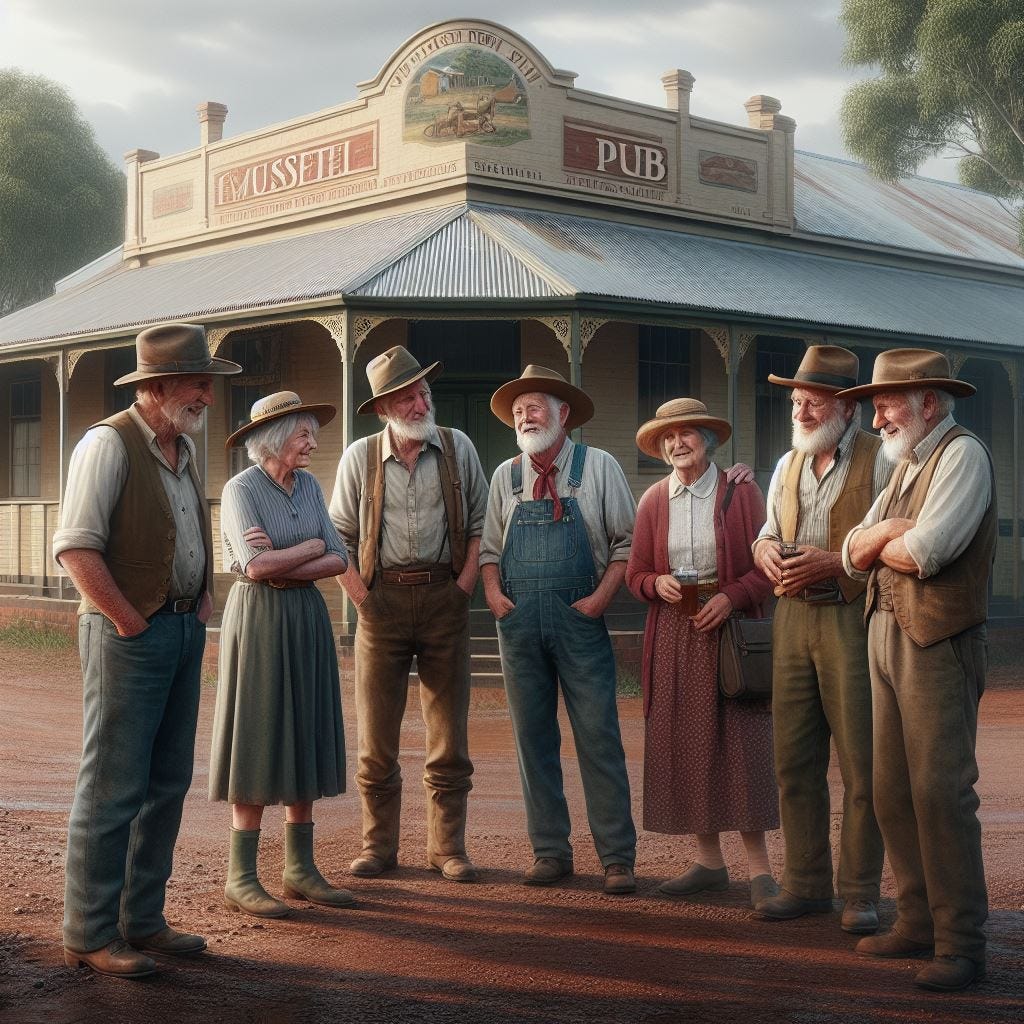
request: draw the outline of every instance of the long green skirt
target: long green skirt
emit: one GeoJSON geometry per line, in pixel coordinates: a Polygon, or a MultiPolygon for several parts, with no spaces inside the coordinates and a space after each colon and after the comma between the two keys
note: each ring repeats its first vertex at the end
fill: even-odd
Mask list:
{"type": "Polygon", "coordinates": [[[210,764],[209,799],[262,805],[308,801],[345,792],[345,754],[338,667],[331,624],[323,597],[315,587],[284,590],[236,582],[229,593],[222,621],[219,660],[219,675],[210,764]]]}

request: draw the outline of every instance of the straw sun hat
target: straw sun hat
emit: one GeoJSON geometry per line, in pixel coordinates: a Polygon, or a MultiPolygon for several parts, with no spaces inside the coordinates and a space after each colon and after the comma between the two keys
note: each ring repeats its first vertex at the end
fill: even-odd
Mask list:
{"type": "Polygon", "coordinates": [[[725,420],[709,415],[706,406],[698,400],[693,398],[684,397],[671,400],[661,405],[657,410],[654,418],[644,423],[639,429],[636,436],[636,442],[641,451],[654,458],[664,460],[662,438],[667,431],[674,428],[691,427],[704,427],[711,430],[721,443],[729,439],[732,432],[730,424],[725,420]]]}

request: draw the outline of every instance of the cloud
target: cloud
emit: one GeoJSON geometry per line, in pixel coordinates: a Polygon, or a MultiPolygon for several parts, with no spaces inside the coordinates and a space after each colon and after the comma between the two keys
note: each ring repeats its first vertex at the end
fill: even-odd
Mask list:
{"type": "MultiPolygon", "coordinates": [[[[143,147],[169,154],[194,147],[200,138],[195,105],[210,99],[228,105],[227,135],[239,134],[345,102],[356,95],[356,83],[372,77],[407,38],[429,24],[465,15],[465,4],[422,0],[381,0],[366,4],[321,0],[290,4],[267,0],[176,0],[172,5],[160,0],[7,0],[0,14],[0,65],[15,65],[61,82],[94,126],[99,143],[118,164],[126,150],[143,147]]],[[[745,124],[744,99],[759,92],[777,96],[798,124],[797,145],[808,149],[818,139],[834,154],[843,155],[835,125],[841,93],[856,76],[840,63],[844,36],[837,20],[839,0],[810,5],[804,0],[631,0],[567,0],[555,9],[549,0],[521,0],[512,6],[497,0],[474,0],[472,16],[499,22],[531,42],[554,66],[578,71],[577,87],[661,106],[666,102],[659,76],[679,66],[696,75],[692,111],[717,120],[745,124]]]]}

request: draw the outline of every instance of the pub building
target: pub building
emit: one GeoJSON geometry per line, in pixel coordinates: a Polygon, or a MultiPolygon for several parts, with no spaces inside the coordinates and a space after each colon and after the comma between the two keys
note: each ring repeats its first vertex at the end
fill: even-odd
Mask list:
{"type": "MultiPolygon", "coordinates": [[[[1015,218],[989,195],[922,177],[882,184],[855,163],[795,150],[795,123],[769,95],[746,99],[746,124],[724,124],[690,114],[694,77],[682,69],[662,74],[663,107],[585,91],[514,31],[488,21],[459,20],[428,26],[404,43],[347,103],[242,135],[225,138],[226,105],[202,103],[196,148],[166,157],[143,149],[126,153],[128,201],[123,245],[57,283],[54,296],[0,319],[0,440],[10,468],[0,476],[0,615],[74,616],[73,587],[49,554],[71,451],[88,426],[134,400],[111,383],[134,367],[134,336],[142,325],[174,320],[203,323],[213,352],[243,365],[242,375],[217,379],[217,402],[197,443],[216,530],[224,481],[247,465],[243,448],[225,451],[224,439],[245,420],[255,398],[284,388],[339,407],[339,416],[323,429],[312,467],[329,497],[339,456],[348,443],[379,428],[377,418],[354,413],[369,393],[364,367],[396,342],[407,345],[422,363],[442,359],[445,373],[432,385],[438,421],[467,431],[488,473],[516,450],[513,433],[489,412],[494,389],[532,362],[557,369],[593,396],[597,414],[578,435],[617,456],[637,496],[667,469],[637,452],[634,431],[668,397],[695,395],[736,428],[717,459],[750,463],[763,490],[790,437],[789,393],[767,383],[768,372],[791,377],[809,343],[836,343],[858,352],[863,383],[879,350],[918,345],[946,351],[956,374],[978,386],[977,396],[957,402],[955,417],[985,440],[994,454],[1000,518],[992,616],[1021,615],[1021,386],[1024,369],[1024,267],[1015,218]]],[[[351,624],[339,587],[322,585],[341,633],[351,624]]]]}

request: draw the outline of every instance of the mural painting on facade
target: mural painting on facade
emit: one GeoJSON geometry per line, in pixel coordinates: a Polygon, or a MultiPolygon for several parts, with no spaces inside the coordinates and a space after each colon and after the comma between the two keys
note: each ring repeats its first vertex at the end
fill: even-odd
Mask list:
{"type": "Polygon", "coordinates": [[[469,137],[478,144],[509,145],[529,138],[528,94],[523,79],[508,61],[477,46],[460,46],[441,53],[420,70],[409,83],[405,98],[404,137],[405,142],[441,143],[469,137]]]}
{"type": "Polygon", "coordinates": [[[756,193],[758,189],[757,161],[715,152],[701,150],[699,154],[698,162],[699,168],[699,179],[701,183],[756,193]]]}

